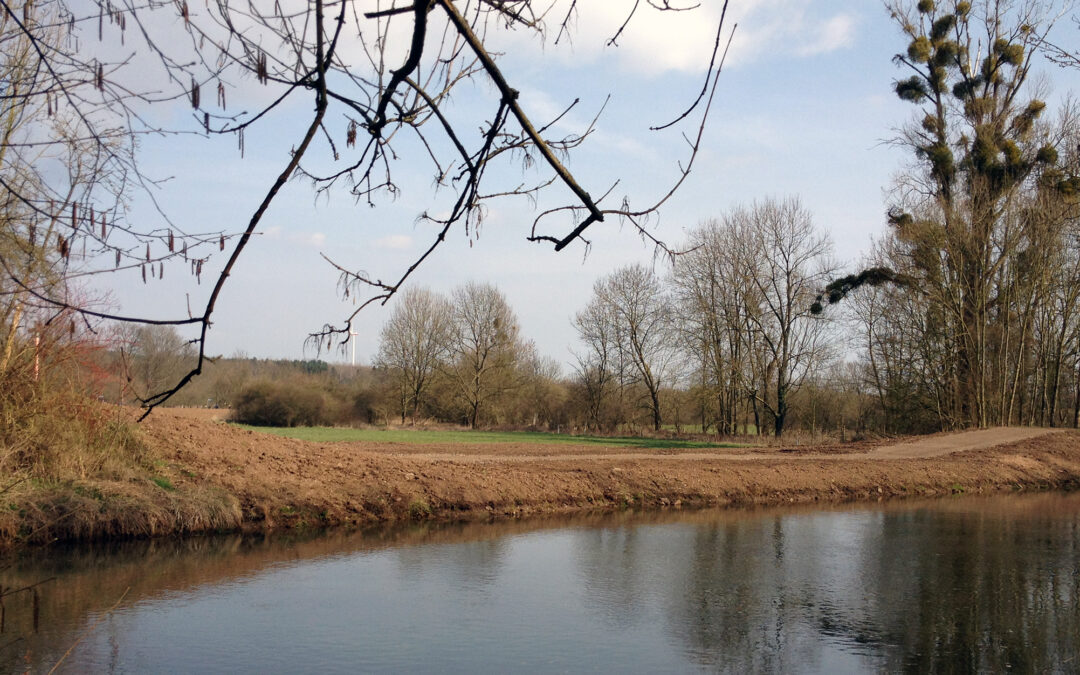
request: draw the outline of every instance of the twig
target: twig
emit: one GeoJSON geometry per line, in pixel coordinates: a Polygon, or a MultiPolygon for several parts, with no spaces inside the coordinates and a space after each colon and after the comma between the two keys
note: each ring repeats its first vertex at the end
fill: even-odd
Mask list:
{"type": "Polygon", "coordinates": [[[59,667],[81,641],[84,638],[88,635],[106,618],[120,605],[130,590],[130,585],[117,601],[89,627],[81,634],[57,662],[49,672],[50,675],[57,671],[59,667]]]}
{"type": "Polygon", "coordinates": [[[4,494],[19,484],[27,480],[29,477],[24,477],[19,479],[18,479],[6,487],[0,490],[0,494],[4,494]]]}
{"type": "Polygon", "coordinates": [[[54,581],[57,577],[51,577],[15,590],[5,590],[0,593],[0,598],[9,596],[21,592],[31,590],[50,581],[54,581]]]}

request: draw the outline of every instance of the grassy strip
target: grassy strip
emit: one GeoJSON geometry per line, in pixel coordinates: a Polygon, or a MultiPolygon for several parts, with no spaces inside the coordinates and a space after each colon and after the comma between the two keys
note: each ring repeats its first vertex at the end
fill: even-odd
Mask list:
{"type": "Polygon", "coordinates": [[[235,424],[239,428],[307,441],[320,442],[388,442],[412,444],[475,444],[498,443],[582,445],[608,447],[655,449],[692,449],[745,447],[739,444],[656,438],[584,436],[535,432],[456,431],[434,430],[389,430],[324,427],[295,427],[291,428],[263,427],[235,424]]]}
{"type": "Polygon", "coordinates": [[[30,480],[0,497],[0,550],[19,544],[44,544],[62,541],[121,539],[236,529],[242,525],[242,513],[238,498],[213,484],[192,484],[180,491],[165,477],[120,480],[47,481],[30,480]]]}

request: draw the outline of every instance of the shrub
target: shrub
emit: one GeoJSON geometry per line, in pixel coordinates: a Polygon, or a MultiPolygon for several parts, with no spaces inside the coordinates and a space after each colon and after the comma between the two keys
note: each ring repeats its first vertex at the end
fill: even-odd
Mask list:
{"type": "Polygon", "coordinates": [[[369,424],[373,424],[377,417],[376,408],[378,404],[378,398],[375,392],[369,388],[365,388],[357,391],[352,398],[352,404],[349,411],[349,415],[350,421],[359,421],[369,424]]]}
{"type": "Polygon", "coordinates": [[[100,383],[93,381],[92,369],[86,366],[88,355],[98,347],[88,340],[43,332],[39,344],[16,335],[9,336],[0,366],[0,475],[27,477],[49,480],[65,480],[95,478],[122,479],[146,463],[146,451],[119,410],[102,404],[90,394],[100,383]]]}
{"type": "Polygon", "coordinates": [[[321,392],[302,386],[290,386],[267,381],[257,381],[245,386],[236,397],[231,418],[235,422],[261,426],[291,427],[298,426],[313,426],[326,424],[328,420],[325,398],[321,392]]]}

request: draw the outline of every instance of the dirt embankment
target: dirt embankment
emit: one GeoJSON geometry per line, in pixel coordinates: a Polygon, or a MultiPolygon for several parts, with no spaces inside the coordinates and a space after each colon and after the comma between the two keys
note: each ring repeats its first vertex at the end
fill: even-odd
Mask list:
{"type": "Polygon", "coordinates": [[[146,426],[147,439],[163,458],[196,477],[176,476],[177,490],[205,481],[221,487],[238,498],[245,523],[271,527],[297,524],[364,522],[428,517],[465,518],[564,511],[585,508],[809,502],[1080,485],[1080,434],[1039,429],[995,429],[937,436],[878,447],[855,446],[852,453],[816,453],[812,447],[789,452],[758,448],[646,452],[581,446],[520,444],[436,445],[419,446],[390,443],[309,443],[243,430],[162,411],[153,415],[146,426]]]}
{"type": "MultiPolygon", "coordinates": [[[[309,443],[230,427],[198,413],[158,410],[143,424],[142,435],[155,454],[170,497],[199,493],[216,495],[216,519],[192,520],[184,531],[247,528],[316,527],[414,519],[481,519],[594,509],[804,503],[1080,486],[1080,432],[1037,429],[994,429],[934,436],[899,444],[810,447],[784,449],[754,448],[648,451],[580,446],[521,444],[436,444],[420,446],[391,443],[309,443]]],[[[67,532],[60,523],[49,536],[88,538],[93,531],[67,532]]],[[[152,482],[144,489],[167,491],[152,482]]],[[[117,533],[103,529],[97,536],[117,533]]]]}

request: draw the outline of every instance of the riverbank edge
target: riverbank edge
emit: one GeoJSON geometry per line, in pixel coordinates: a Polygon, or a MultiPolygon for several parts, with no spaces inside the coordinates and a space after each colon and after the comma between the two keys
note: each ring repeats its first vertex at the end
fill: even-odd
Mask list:
{"type": "Polygon", "coordinates": [[[211,533],[319,529],[425,520],[448,521],[496,520],[562,513],[627,509],[667,509],[877,501],[934,496],[1080,488],[1080,432],[1064,431],[1005,446],[922,459],[873,460],[856,456],[686,460],[664,455],[628,460],[622,457],[471,464],[451,459],[432,460],[358,452],[360,466],[344,467],[339,481],[310,485],[299,480],[251,481],[251,469],[222,459],[220,464],[192,454],[191,447],[156,448],[163,458],[154,477],[114,481],[77,481],[47,485],[29,483],[4,494],[0,503],[0,548],[9,549],[60,542],[109,540],[211,533]]]}

